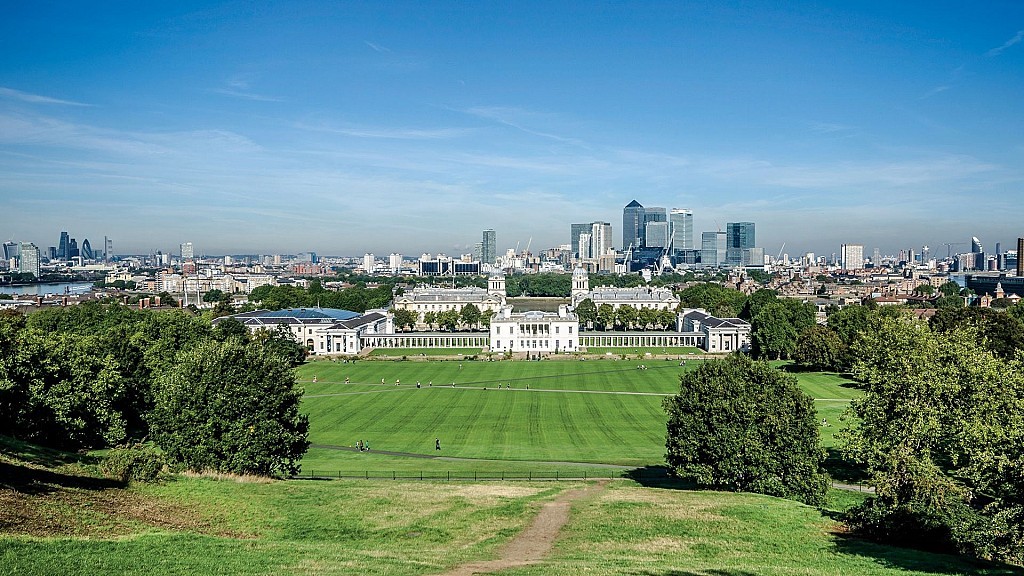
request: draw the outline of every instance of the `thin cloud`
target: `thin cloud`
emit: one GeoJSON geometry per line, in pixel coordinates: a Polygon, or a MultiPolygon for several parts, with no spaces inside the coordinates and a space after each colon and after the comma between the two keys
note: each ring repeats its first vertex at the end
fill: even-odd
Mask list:
{"type": "Polygon", "coordinates": [[[457,138],[470,134],[474,130],[459,128],[419,129],[399,128],[359,127],[336,127],[320,125],[297,124],[296,127],[300,129],[362,138],[406,140],[444,140],[457,138]]]}
{"type": "Polygon", "coordinates": [[[391,53],[391,50],[383,46],[370,41],[363,41],[367,46],[373,50],[379,53],[391,53]]]}
{"type": "Polygon", "coordinates": [[[5,87],[0,87],[0,97],[20,100],[28,103],[49,104],[76,106],[81,106],[86,107],[92,105],[79,102],[54,98],[25,92],[5,87]]]}
{"type": "Polygon", "coordinates": [[[474,116],[494,121],[498,123],[518,130],[531,135],[580,146],[585,146],[581,140],[562,136],[529,128],[522,123],[522,119],[529,117],[537,117],[541,115],[517,108],[497,107],[474,107],[462,111],[474,116]]]}
{"type": "Polygon", "coordinates": [[[254,101],[273,102],[283,102],[281,98],[266,95],[253,92],[250,88],[255,77],[253,74],[238,74],[229,78],[224,82],[225,86],[220,88],[214,89],[213,92],[221,95],[254,101]]]}
{"type": "Polygon", "coordinates": [[[919,98],[922,100],[927,99],[938,94],[948,90],[952,87],[948,85],[942,85],[934,88],[930,90],[919,98]]]}
{"type": "Polygon", "coordinates": [[[1019,43],[1024,40],[1024,30],[1019,30],[1016,34],[1001,46],[992,49],[986,52],[986,56],[993,57],[998,55],[1009,48],[1019,43]]]}

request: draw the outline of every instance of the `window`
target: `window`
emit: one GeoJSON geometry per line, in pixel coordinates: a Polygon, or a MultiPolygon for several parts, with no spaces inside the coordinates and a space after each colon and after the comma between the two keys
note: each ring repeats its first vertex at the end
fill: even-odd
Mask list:
{"type": "Polygon", "coordinates": [[[560,331],[560,327],[559,326],[555,326],[555,332],[557,335],[560,331]]]}
{"type": "Polygon", "coordinates": [[[501,333],[500,326],[496,326],[496,334],[500,334],[501,333]]]}
{"type": "Polygon", "coordinates": [[[569,326],[568,329],[568,333],[572,334],[573,330],[572,326],[569,326]]]}

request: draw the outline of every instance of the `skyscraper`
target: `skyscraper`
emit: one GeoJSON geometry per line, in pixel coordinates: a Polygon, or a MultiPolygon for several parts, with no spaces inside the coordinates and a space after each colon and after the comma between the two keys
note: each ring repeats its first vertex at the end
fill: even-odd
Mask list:
{"type": "Polygon", "coordinates": [[[701,261],[701,265],[707,267],[718,267],[726,263],[727,247],[727,233],[720,231],[702,232],[701,261]]]}
{"type": "Polygon", "coordinates": [[[183,261],[194,260],[194,248],[192,242],[186,242],[181,244],[180,245],[180,256],[183,261]]]}
{"type": "Polygon", "coordinates": [[[12,241],[8,241],[3,244],[3,254],[4,260],[9,261],[19,256],[20,252],[19,244],[12,241]]]}
{"type": "Polygon", "coordinates": [[[70,238],[69,251],[66,258],[69,259],[79,256],[79,250],[76,238],[70,238]]]}
{"type": "Polygon", "coordinates": [[[726,231],[727,237],[727,249],[726,262],[730,265],[743,265],[743,250],[755,247],[755,226],[753,222],[738,222],[736,223],[727,223],[726,231]]]}
{"type": "Polygon", "coordinates": [[[622,234],[623,242],[621,248],[624,250],[630,247],[637,248],[643,247],[642,241],[644,230],[644,218],[645,210],[643,206],[634,199],[623,208],[623,229],[622,234]]]}
{"type": "Polygon", "coordinates": [[[88,239],[84,239],[81,248],[81,255],[83,259],[88,260],[94,260],[94,254],[90,243],[88,239]]]}
{"type": "Polygon", "coordinates": [[[1024,238],[1018,238],[1017,244],[1016,265],[1016,275],[1019,277],[1024,277],[1024,238]]]}
{"type": "Polygon", "coordinates": [[[580,238],[581,234],[589,234],[592,228],[592,223],[578,223],[576,224],[571,224],[570,239],[570,248],[571,250],[577,258],[584,258],[579,248],[580,244],[580,238]]]}
{"type": "Polygon", "coordinates": [[[645,229],[645,247],[654,247],[667,248],[669,244],[669,223],[664,221],[647,222],[645,229]]]}
{"type": "Polygon", "coordinates": [[[481,263],[494,264],[496,261],[496,232],[492,229],[483,230],[481,249],[481,263]]]}
{"type": "Polygon", "coordinates": [[[971,242],[971,253],[983,253],[984,251],[983,247],[979,238],[977,237],[972,237],[971,242]]]}
{"type": "Polygon", "coordinates": [[[19,272],[24,273],[31,273],[36,278],[40,278],[40,253],[38,248],[35,244],[22,242],[20,245],[19,272]]]}
{"type": "Polygon", "coordinates": [[[863,249],[863,245],[855,244],[842,244],[840,254],[840,265],[843,270],[856,270],[864,268],[863,249]]]}
{"type": "Polygon", "coordinates": [[[670,222],[670,244],[674,254],[678,255],[684,251],[693,249],[693,215],[692,211],[687,209],[673,208],[670,212],[669,218],[670,222]]]}
{"type": "Polygon", "coordinates": [[[65,260],[71,258],[70,245],[70,238],[67,231],[62,231],[60,235],[60,242],[59,240],[57,255],[58,259],[65,260]]]}

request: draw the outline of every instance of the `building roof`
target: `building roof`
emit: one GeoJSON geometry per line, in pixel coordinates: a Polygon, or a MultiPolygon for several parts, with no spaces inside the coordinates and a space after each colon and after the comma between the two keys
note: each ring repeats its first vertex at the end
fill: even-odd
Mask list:
{"type": "Polygon", "coordinates": [[[274,311],[258,310],[230,316],[244,323],[260,323],[276,325],[280,323],[291,324],[308,322],[313,323],[322,323],[349,320],[360,316],[359,313],[341,309],[325,308],[290,308],[274,311]]]}
{"type": "Polygon", "coordinates": [[[365,325],[374,323],[386,318],[386,315],[378,312],[372,312],[349,320],[338,322],[330,326],[328,329],[356,329],[365,325]]]}
{"type": "Polygon", "coordinates": [[[696,310],[685,313],[684,318],[699,322],[703,326],[710,328],[749,328],[750,324],[740,318],[718,318],[704,312],[696,310]]]}

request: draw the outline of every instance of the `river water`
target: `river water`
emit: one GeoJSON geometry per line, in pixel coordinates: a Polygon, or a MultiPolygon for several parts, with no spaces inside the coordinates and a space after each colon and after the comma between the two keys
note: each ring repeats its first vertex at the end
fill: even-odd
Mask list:
{"type": "Polygon", "coordinates": [[[73,282],[69,283],[36,284],[12,286],[0,286],[0,293],[4,294],[21,295],[45,295],[82,294],[90,291],[93,285],[93,282],[73,282]]]}

